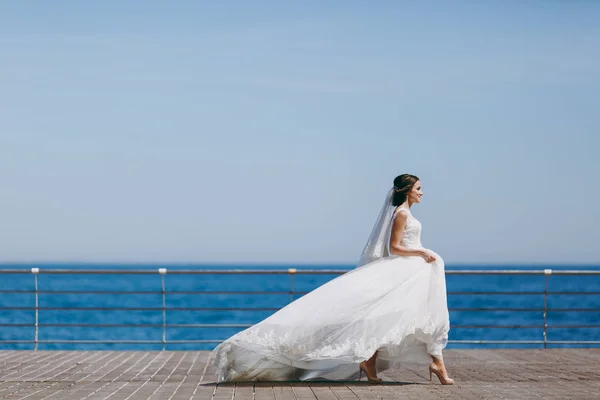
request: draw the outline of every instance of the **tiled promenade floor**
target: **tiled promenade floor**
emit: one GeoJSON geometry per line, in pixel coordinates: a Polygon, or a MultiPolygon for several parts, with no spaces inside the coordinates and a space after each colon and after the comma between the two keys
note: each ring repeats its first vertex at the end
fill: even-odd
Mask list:
{"type": "Polygon", "coordinates": [[[269,383],[216,385],[209,352],[174,352],[50,351],[0,351],[0,399],[60,400],[83,399],[161,399],[267,400],[416,399],[420,400],[437,399],[600,399],[600,349],[554,349],[550,350],[446,350],[444,358],[450,374],[456,381],[455,386],[441,386],[434,376],[435,385],[429,385],[427,367],[395,369],[381,374],[385,382],[380,385],[370,385],[365,382],[305,383],[269,383]]]}

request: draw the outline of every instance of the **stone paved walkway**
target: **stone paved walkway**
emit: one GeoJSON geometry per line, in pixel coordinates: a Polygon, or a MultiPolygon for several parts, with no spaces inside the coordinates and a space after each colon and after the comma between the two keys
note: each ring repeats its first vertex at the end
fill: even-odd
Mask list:
{"type": "Polygon", "coordinates": [[[83,399],[224,400],[337,400],[350,399],[359,400],[434,399],[600,399],[600,349],[553,349],[549,350],[449,350],[445,352],[445,360],[450,373],[457,383],[453,386],[441,386],[434,376],[434,384],[429,384],[427,368],[403,368],[380,374],[385,381],[383,385],[371,385],[364,382],[308,383],[269,383],[216,385],[209,352],[128,352],[94,351],[0,351],[0,399],[61,400],[83,399]]]}

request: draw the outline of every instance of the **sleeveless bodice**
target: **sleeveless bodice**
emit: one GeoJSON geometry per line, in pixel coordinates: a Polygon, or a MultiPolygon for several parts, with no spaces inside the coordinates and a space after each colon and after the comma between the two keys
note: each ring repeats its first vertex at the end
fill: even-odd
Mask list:
{"type": "Polygon", "coordinates": [[[421,232],[422,226],[420,222],[416,218],[412,216],[410,210],[403,208],[399,208],[394,211],[393,218],[395,218],[400,211],[404,209],[407,214],[407,219],[406,224],[404,228],[402,239],[402,244],[409,248],[422,248],[421,239],[421,232]]]}

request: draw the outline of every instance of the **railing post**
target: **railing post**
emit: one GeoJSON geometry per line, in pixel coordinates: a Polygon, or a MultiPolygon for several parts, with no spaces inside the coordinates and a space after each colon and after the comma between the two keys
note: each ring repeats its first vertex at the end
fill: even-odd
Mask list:
{"type": "Polygon", "coordinates": [[[290,278],[290,303],[294,301],[294,276],[297,271],[295,268],[289,268],[288,271],[290,278]]]}
{"type": "Polygon", "coordinates": [[[549,277],[552,273],[552,269],[544,269],[545,279],[544,302],[543,325],[543,333],[544,349],[548,348],[547,347],[547,321],[548,297],[549,281],[549,277]]]}
{"type": "Polygon", "coordinates": [[[167,268],[159,268],[158,271],[161,276],[161,287],[162,305],[161,310],[162,308],[162,350],[164,351],[166,348],[166,296],[165,279],[165,275],[167,272],[167,268]]]}
{"type": "Polygon", "coordinates": [[[34,351],[38,350],[39,320],[39,305],[38,282],[38,278],[39,268],[31,268],[31,271],[34,277],[35,303],[35,313],[34,336],[34,351]]]}

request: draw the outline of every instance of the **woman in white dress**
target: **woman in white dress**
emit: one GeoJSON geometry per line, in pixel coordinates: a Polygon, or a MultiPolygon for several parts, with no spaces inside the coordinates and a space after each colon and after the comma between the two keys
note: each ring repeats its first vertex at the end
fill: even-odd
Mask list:
{"type": "Polygon", "coordinates": [[[289,304],[255,325],[234,335],[217,346],[213,352],[218,382],[310,380],[346,380],[359,379],[364,371],[369,382],[380,383],[377,373],[402,363],[429,363],[430,381],[434,373],[442,384],[453,384],[446,371],[441,350],[446,347],[449,328],[449,316],[447,306],[444,264],[440,256],[422,246],[420,241],[421,225],[409,209],[422,198],[420,179],[413,175],[403,174],[394,179],[394,187],[388,192],[384,204],[362,254],[358,267],[328,282],[289,304]]]}

